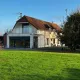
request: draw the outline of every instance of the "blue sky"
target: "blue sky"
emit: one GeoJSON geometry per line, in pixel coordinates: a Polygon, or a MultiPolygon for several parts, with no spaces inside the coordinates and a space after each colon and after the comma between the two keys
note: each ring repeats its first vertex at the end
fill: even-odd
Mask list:
{"type": "Polygon", "coordinates": [[[2,34],[8,29],[12,29],[15,23],[19,16],[19,14],[17,13],[22,12],[24,16],[25,15],[30,16],[37,18],[48,21],[53,22],[51,21],[58,23],[56,24],[61,24],[63,20],[66,16],[65,8],[66,9],[68,10],[68,14],[69,14],[74,11],[79,7],[80,7],[80,0],[0,0],[0,35],[2,32],[2,34]]]}

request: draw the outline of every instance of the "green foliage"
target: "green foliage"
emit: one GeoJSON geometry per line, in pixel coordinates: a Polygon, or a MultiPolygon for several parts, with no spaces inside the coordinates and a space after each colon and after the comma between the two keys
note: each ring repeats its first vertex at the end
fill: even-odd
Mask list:
{"type": "Polygon", "coordinates": [[[62,54],[52,52],[48,52],[32,51],[10,51],[6,50],[8,51],[0,51],[0,80],[80,80],[80,54],[70,54],[64,53],[66,54],[62,53],[64,54],[60,53],[62,54]]]}
{"type": "Polygon", "coordinates": [[[63,30],[63,36],[61,36],[61,41],[66,44],[69,48],[74,49],[78,48],[76,47],[80,45],[80,12],[78,11],[74,13],[69,16],[67,16],[67,19],[65,23],[64,21],[63,27],[64,25],[63,30]]]}

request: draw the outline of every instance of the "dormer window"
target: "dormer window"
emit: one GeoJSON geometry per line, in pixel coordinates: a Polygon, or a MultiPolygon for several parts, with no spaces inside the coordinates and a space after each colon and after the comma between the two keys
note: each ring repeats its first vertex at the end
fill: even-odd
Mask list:
{"type": "Polygon", "coordinates": [[[44,24],[46,29],[50,31],[52,31],[54,28],[53,29],[52,25],[48,24],[44,24]]]}
{"type": "Polygon", "coordinates": [[[44,24],[46,29],[47,29],[51,28],[48,26],[50,25],[44,24]]]}

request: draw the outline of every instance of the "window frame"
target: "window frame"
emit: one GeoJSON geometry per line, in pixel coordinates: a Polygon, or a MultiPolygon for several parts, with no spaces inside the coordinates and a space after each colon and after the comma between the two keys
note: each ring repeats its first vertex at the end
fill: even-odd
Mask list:
{"type": "Polygon", "coordinates": [[[53,38],[53,44],[55,44],[55,38],[53,38]]]}
{"type": "Polygon", "coordinates": [[[29,33],[29,30],[24,31],[24,27],[26,30],[28,28],[29,29],[28,25],[30,24],[28,23],[23,23],[22,26],[22,33],[24,34],[29,33]],[[27,31],[27,32],[26,33],[26,31],[27,31]]]}
{"type": "Polygon", "coordinates": [[[49,38],[46,38],[47,42],[47,45],[49,45],[49,38]]]}

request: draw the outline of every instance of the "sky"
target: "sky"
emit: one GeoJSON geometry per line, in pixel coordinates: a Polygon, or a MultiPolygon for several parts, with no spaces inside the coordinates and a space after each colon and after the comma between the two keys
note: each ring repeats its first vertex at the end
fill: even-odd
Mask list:
{"type": "Polygon", "coordinates": [[[68,15],[73,12],[78,8],[80,8],[80,0],[0,0],[0,34],[4,34],[5,31],[8,30],[12,29],[14,26],[16,22],[19,18],[19,14],[21,11],[22,15],[23,15],[31,16],[32,17],[47,21],[56,23],[60,25],[66,17],[66,11],[65,11],[67,8],[67,15],[68,15]]]}

